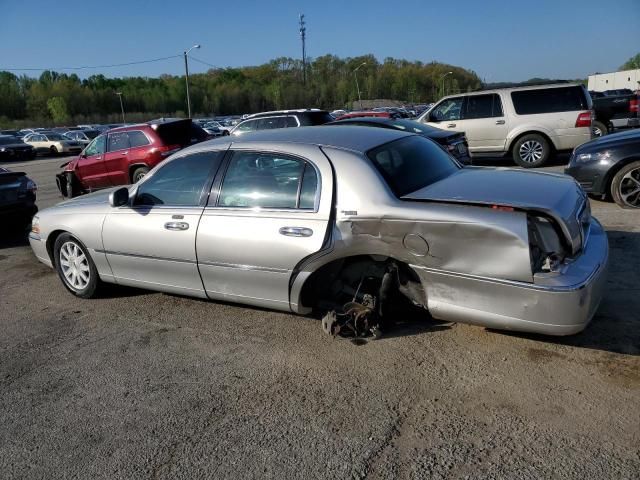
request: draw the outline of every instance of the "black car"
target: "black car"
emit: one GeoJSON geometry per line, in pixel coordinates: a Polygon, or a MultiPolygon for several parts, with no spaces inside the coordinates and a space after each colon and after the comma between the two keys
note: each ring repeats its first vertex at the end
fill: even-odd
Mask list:
{"type": "Polygon", "coordinates": [[[17,130],[0,130],[0,135],[4,135],[11,136],[19,138],[22,138],[24,135],[17,130]]]}
{"type": "Polygon", "coordinates": [[[37,186],[32,180],[28,178],[24,172],[13,172],[7,169],[0,167],[0,216],[5,226],[4,230],[16,229],[25,227],[29,225],[33,216],[38,210],[35,203],[37,186]]]}
{"type": "Polygon", "coordinates": [[[18,137],[6,135],[2,135],[0,138],[0,159],[6,160],[21,159],[34,159],[36,156],[36,151],[32,146],[25,143],[18,137]]]}
{"type": "Polygon", "coordinates": [[[587,193],[595,195],[611,196],[616,203],[624,208],[640,208],[640,130],[631,130],[601,137],[579,146],[573,152],[565,173],[575,178],[587,193]]]}
{"type": "Polygon", "coordinates": [[[412,120],[375,117],[354,117],[328,123],[327,125],[348,125],[367,126],[392,129],[404,131],[419,134],[431,139],[442,146],[445,150],[457,159],[462,164],[469,165],[472,163],[469,155],[466,135],[462,132],[457,132],[447,131],[432,127],[412,120]]]}

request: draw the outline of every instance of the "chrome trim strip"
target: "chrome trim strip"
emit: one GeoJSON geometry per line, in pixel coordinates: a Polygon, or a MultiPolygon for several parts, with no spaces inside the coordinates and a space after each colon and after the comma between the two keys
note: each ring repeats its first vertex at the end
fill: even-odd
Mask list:
{"type": "Polygon", "coordinates": [[[493,283],[535,290],[554,292],[570,292],[580,290],[590,283],[594,277],[598,275],[607,261],[598,264],[597,268],[593,270],[587,278],[577,284],[562,286],[547,286],[517,281],[487,277],[450,271],[436,269],[417,265],[409,265],[414,269],[436,274],[458,277],[473,280],[493,283]]]}
{"type": "Polygon", "coordinates": [[[246,270],[267,272],[283,274],[287,274],[291,272],[290,270],[270,267],[266,267],[251,265],[233,264],[220,262],[202,261],[198,261],[199,265],[216,267],[237,269],[246,270]]]}
{"type": "Polygon", "coordinates": [[[100,250],[96,249],[95,252],[98,253],[102,253],[108,255],[117,255],[138,258],[154,260],[166,261],[182,263],[196,264],[197,262],[194,260],[183,259],[166,257],[162,257],[136,254],[121,252],[104,250],[100,250]]]}

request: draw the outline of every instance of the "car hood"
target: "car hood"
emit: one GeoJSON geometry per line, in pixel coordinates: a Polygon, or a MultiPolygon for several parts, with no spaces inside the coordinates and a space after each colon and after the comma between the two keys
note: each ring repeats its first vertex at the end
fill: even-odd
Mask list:
{"type": "Polygon", "coordinates": [[[583,144],[576,148],[575,152],[581,152],[604,149],[604,148],[615,147],[628,142],[635,142],[640,143],[640,129],[632,129],[632,130],[610,134],[599,137],[583,144]]]}
{"type": "Polygon", "coordinates": [[[25,143],[21,143],[17,142],[18,143],[4,144],[0,145],[0,148],[34,148],[30,145],[25,143]]]}
{"type": "Polygon", "coordinates": [[[433,184],[404,196],[404,200],[426,201],[512,207],[517,209],[540,213],[556,220],[563,232],[574,253],[580,249],[583,237],[581,216],[585,210],[586,196],[578,184],[570,177],[564,175],[544,172],[534,172],[510,169],[479,167],[467,167],[433,184]]]}
{"type": "Polygon", "coordinates": [[[95,206],[100,205],[109,206],[109,196],[111,192],[122,187],[113,187],[77,197],[76,198],[64,201],[51,208],[62,208],[79,207],[88,205],[95,206]]]}

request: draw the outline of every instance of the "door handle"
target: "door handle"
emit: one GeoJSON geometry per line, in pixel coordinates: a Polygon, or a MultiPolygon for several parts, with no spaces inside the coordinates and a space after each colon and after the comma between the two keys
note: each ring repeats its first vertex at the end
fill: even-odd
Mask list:
{"type": "Polygon", "coordinates": [[[496,120],[495,124],[498,125],[503,125],[505,124],[505,120],[496,120]]]}
{"type": "Polygon", "coordinates": [[[120,155],[126,155],[130,152],[126,151],[124,151],[120,153],[122,154],[120,155]]]}
{"type": "Polygon", "coordinates": [[[451,124],[447,124],[447,128],[452,128],[456,127],[456,124],[454,123],[449,123],[451,124]]]}
{"type": "Polygon", "coordinates": [[[282,227],[279,229],[279,233],[286,236],[299,237],[309,237],[313,235],[313,230],[309,228],[301,227],[282,227]]]}
{"type": "Polygon", "coordinates": [[[185,222],[168,222],[164,224],[164,228],[168,230],[175,231],[183,231],[188,229],[189,228],[189,224],[185,222]]]}

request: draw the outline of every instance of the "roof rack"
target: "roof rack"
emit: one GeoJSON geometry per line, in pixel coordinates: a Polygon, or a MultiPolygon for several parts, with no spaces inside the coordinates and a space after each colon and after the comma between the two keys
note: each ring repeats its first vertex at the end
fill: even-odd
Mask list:
{"type": "Polygon", "coordinates": [[[534,86],[540,86],[560,84],[564,84],[577,83],[569,80],[533,80],[535,81],[515,82],[498,82],[484,85],[478,89],[473,91],[480,91],[493,90],[507,88],[527,87],[534,86]]]}

